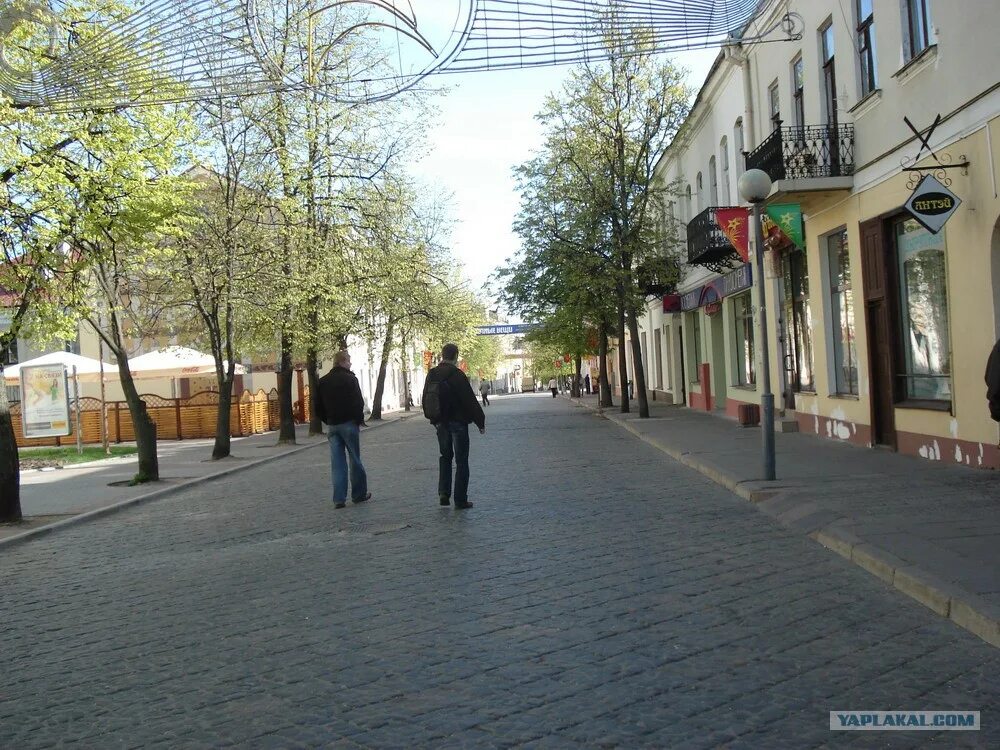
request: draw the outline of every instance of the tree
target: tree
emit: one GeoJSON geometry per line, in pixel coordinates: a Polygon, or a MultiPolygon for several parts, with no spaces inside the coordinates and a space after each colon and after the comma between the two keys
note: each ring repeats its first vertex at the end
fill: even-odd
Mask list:
{"type": "MultiPolygon", "coordinates": [[[[606,61],[585,63],[573,71],[559,95],[550,96],[538,117],[547,131],[541,169],[531,168],[553,185],[562,185],[571,193],[552,204],[568,210],[557,212],[573,231],[567,239],[561,231],[548,233],[546,240],[580,246],[580,238],[589,236],[608,262],[600,266],[613,286],[620,342],[624,342],[627,328],[631,342],[640,416],[649,416],[636,316],[645,296],[639,276],[641,267],[670,266],[661,262],[666,252],[662,239],[665,220],[662,214],[663,195],[673,187],[659,184],[653,175],[657,160],[688,114],[689,91],[683,86],[683,72],[668,62],[658,63],[654,57],[648,29],[634,27],[622,34],[627,21],[617,16],[609,20],[620,31],[606,35],[606,61]]],[[[619,346],[619,370],[625,373],[625,351],[619,346]]],[[[552,200],[552,190],[539,192],[542,204],[552,200]]],[[[628,392],[623,386],[622,411],[628,411],[628,392]]],[[[598,313],[598,329],[603,332],[607,321],[598,313]]],[[[535,221],[529,211],[527,223],[535,221]]]]}

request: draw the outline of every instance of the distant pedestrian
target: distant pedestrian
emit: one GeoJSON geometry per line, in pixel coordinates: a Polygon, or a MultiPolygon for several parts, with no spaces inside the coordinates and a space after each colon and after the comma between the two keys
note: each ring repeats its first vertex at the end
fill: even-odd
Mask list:
{"type": "Polygon", "coordinates": [[[489,405],[489,400],[488,395],[490,390],[490,386],[488,382],[482,381],[480,385],[479,389],[481,396],[483,405],[489,405]]]}
{"type": "Polygon", "coordinates": [[[330,444],[334,508],[345,508],[348,490],[348,477],[350,482],[352,502],[361,504],[372,497],[367,488],[367,475],[360,456],[360,426],[364,425],[364,400],[357,378],[351,370],[351,359],[348,351],[340,351],[335,356],[333,369],[319,380],[316,408],[318,417],[328,426],[327,437],[330,444]]]}
{"type": "Polygon", "coordinates": [[[472,508],[474,504],[468,501],[468,488],[470,476],[469,459],[470,445],[468,427],[469,423],[475,423],[481,434],[485,434],[485,415],[465,374],[457,367],[458,346],[449,342],[442,348],[440,364],[428,373],[423,392],[423,406],[424,414],[436,428],[440,450],[438,491],[440,506],[450,506],[453,486],[452,479],[452,461],[455,461],[454,496],[456,509],[472,508]]]}
{"type": "Polygon", "coordinates": [[[558,387],[558,383],[556,379],[552,377],[548,383],[548,388],[551,392],[553,398],[557,398],[558,387]]]}
{"type": "Polygon", "coordinates": [[[591,392],[591,379],[589,373],[587,373],[584,378],[584,385],[585,393],[589,395],[591,392]]]}
{"type": "Polygon", "coordinates": [[[996,421],[1000,422],[1000,339],[998,339],[989,356],[985,375],[985,379],[987,386],[987,398],[992,419],[996,421]]]}

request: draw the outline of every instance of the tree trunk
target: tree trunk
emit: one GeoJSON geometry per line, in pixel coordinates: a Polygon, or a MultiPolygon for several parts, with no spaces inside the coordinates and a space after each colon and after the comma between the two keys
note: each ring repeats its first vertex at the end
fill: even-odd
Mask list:
{"type": "Polygon", "coordinates": [[[6,382],[2,365],[0,365],[0,522],[13,522],[20,521],[22,517],[19,489],[19,457],[5,384],[6,382]]]}
{"type": "Polygon", "coordinates": [[[137,445],[138,459],[138,471],[133,481],[136,485],[159,480],[156,426],[148,414],[145,403],[140,397],[128,365],[128,358],[124,351],[120,350],[115,353],[118,360],[119,378],[130,413],[137,445]]]}
{"type": "Polygon", "coordinates": [[[630,413],[630,399],[628,389],[628,379],[627,362],[625,348],[625,343],[626,313],[624,304],[623,293],[619,289],[618,324],[618,351],[619,377],[621,389],[620,408],[621,413],[630,413]]]}
{"type": "Polygon", "coordinates": [[[380,365],[375,388],[370,418],[373,420],[382,420],[382,400],[384,392],[384,388],[387,369],[392,350],[393,332],[395,321],[390,317],[387,322],[386,333],[382,348],[380,365]]]}
{"type": "Polygon", "coordinates": [[[407,354],[407,346],[408,334],[404,331],[402,338],[401,349],[401,364],[403,371],[404,403],[404,412],[411,412],[410,364],[407,354]]]}
{"type": "Polygon", "coordinates": [[[650,417],[640,339],[639,334],[637,317],[634,310],[628,309],[628,324],[631,341],[631,346],[633,357],[633,366],[636,398],[639,404],[639,418],[646,418],[650,417]]]}
{"type": "Polygon", "coordinates": [[[278,444],[295,444],[296,440],[293,407],[292,388],[293,382],[292,337],[289,332],[282,330],[281,335],[280,369],[278,373],[277,384],[280,422],[278,444]]]}
{"type": "Polygon", "coordinates": [[[307,379],[310,395],[308,406],[309,435],[310,437],[324,434],[323,424],[318,415],[316,406],[318,402],[319,394],[319,356],[315,346],[310,346],[306,356],[307,379]]]}
{"type": "Polygon", "coordinates": [[[607,326],[602,322],[600,331],[599,350],[599,376],[598,380],[599,402],[601,407],[613,407],[613,398],[608,377],[608,337],[607,326]]]}
{"type": "Polygon", "coordinates": [[[230,421],[232,406],[232,397],[234,382],[234,370],[229,370],[219,383],[219,400],[215,440],[212,455],[213,461],[231,456],[231,432],[230,421]]]}
{"type": "Polygon", "coordinates": [[[575,354],[575,377],[571,389],[571,397],[576,398],[580,398],[582,389],[581,382],[582,356],[579,354],[575,354]]]}

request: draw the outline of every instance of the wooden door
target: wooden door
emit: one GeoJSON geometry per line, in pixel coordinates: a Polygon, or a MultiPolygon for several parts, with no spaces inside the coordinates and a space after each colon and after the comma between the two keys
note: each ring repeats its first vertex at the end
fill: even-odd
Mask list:
{"type": "Polygon", "coordinates": [[[869,358],[869,383],[871,410],[872,438],[875,444],[896,447],[896,433],[894,419],[895,394],[894,389],[894,347],[895,337],[893,333],[890,288],[891,275],[888,266],[888,257],[882,219],[874,219],[860,224],[863,287],[869,358]]]}

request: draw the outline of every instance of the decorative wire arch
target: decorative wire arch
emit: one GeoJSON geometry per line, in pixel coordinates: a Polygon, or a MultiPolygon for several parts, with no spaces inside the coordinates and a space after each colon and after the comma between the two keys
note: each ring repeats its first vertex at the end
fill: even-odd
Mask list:
{"type": "MultiPolygon", "coordinates": [[[[0,0],[0,92],[21,107],[36,107],[55,111],[196,100],[208,97],[252,95],[268,91],[322,88],[329,97],[350,103],[386,99],[418,83],[428,75],[570,64],[602,59],[608,49],[640,34],[644,49],[663,52],[718,46],[734,41],[759,41],[774,28],[751,39],[742,35],[761,0],[290,0],[131,0],[139,6],[129,15],[111,17],[96,11],[84,17],[75,0],[0,0]],[[37,54],[25,64],[14,59],[15,43],[23,47],[26,26],[33,26],[37,54]]],[[[801,33],[789,15],[779,25],[790,39],[801,33]]]]}

